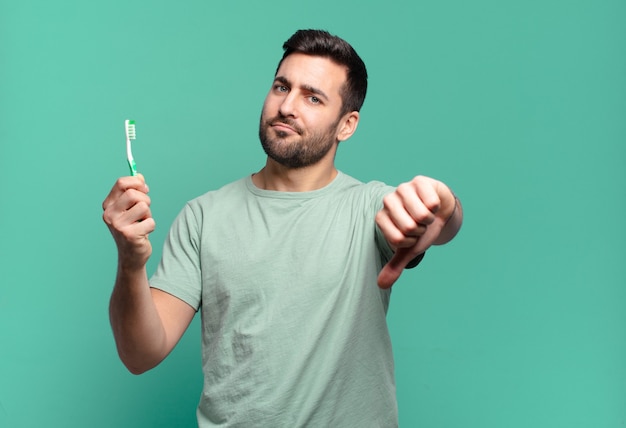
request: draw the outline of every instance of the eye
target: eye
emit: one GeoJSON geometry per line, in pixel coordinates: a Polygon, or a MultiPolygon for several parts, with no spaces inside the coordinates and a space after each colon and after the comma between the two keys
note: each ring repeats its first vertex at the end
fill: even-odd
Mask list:
{"type": "Polygon", "coordinates": [[[284,85],[278,84],[274,86],[275,91],[278,92],[285,93],[289,91],[289,88],[284,85]]]}
{"type": "Polygon", "coordinates": [[[314,96],[310,96],[309,99],[312,104],[321,104],[321,100],[318,97],[314,96]]]}

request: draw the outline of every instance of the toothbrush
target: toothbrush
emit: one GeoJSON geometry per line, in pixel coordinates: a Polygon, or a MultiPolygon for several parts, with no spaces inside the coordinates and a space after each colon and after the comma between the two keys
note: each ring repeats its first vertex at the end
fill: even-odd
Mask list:
{"type": "Polygon", "coordinates": [[[137,174],[136,164],[133,157],[131,147],[131,140],[136,139],[135,120],[125,120],[126,144],[127,158],[131,176],[136,176],[137,174]]]}

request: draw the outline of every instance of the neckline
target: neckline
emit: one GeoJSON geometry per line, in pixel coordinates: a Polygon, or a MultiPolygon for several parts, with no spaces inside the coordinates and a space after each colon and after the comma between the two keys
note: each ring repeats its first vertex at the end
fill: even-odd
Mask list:
{"type": "Polygon", "coordinates": [[[296,192],[271,190],[262,189],[256,186],[252,180],[252,173],[245,178],[245,183],[248,190],[257,196],[281,199],[309,199],[321,196],[327,193],[337,186],[340,182],[344,180],[345,176],[339,169],[335,178],[325,186],[321,188],[309,191],[296,192]]]}

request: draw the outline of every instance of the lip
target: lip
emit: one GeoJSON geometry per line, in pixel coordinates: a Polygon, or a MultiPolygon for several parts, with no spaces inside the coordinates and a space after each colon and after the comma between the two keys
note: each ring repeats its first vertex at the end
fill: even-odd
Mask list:
{"type": "Polygon", "coordinates": [[[294,133],[298,133],[297,130],[283,122],[273,122],[272,124],[271,122],[271,127],[278,131],[294,133]]]}

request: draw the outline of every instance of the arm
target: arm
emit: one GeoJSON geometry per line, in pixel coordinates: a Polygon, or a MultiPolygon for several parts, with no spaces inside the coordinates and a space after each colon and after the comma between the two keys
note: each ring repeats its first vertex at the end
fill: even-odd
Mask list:
{"type": "Polygon", "coordinates": [[[403,270],[412,259],[426,251],[432,245],[441,245],[450,241],[457,233],[461,226],[463,218],[463,210],[460,202],[448,187],[441,182],[428,177],[418,176],[409,182],[399,185],[396,190],[383,198],[383,207],[376,216],[376,223],[395,252],[394,256],[381,270],[377,283],[383,288],[391,287],[401,274],[403,270]]]}
{"type": "Polygon", "coordinates": [[[103,203],[103,219],[109,228],[117,246],[118,252],[118,267],[116,279],[110,302],[110,319],[119,355],[122,361],[131,372],[137,374],[147,371],[160,363],[171,351],[182,335],[194,316],[195,310],[184,302],[169,294],[149,287],[146,269],[146,264],[152,252],[152,248],[148,236],[156,227],[150,212],[150,199],[147,194],[148,189],[141,175],[134,177],[125,177],[118,180],[103,203]]]}

